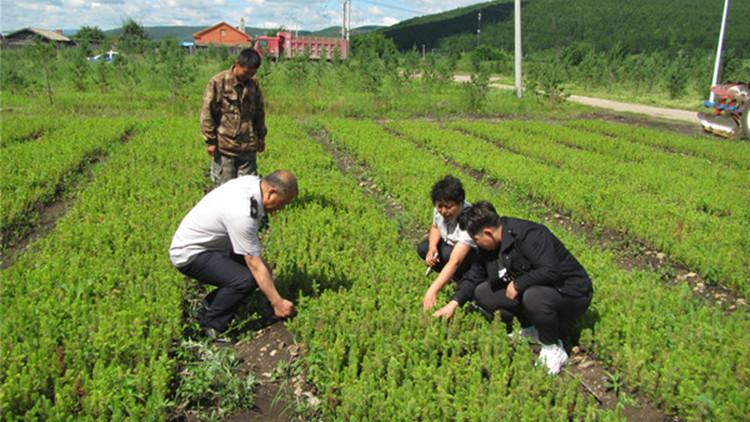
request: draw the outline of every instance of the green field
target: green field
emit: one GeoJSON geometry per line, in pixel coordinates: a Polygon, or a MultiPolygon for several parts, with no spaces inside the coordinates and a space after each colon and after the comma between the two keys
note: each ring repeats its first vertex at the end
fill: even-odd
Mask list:
{"type": "MultiPolygon", "coordinates": [[[[590,109],[535,97],[518,99],[508,92],[488,91],[479,106],[470,110],[471,92],[433,75],[417,81],[362,59],[343,64],[274,63],[261,76],[268,107],[268,150],[258,157],[261,174],[284,167],[299,176],[298,200],[272,218],[264,239],[281,294],[295,300],[299,315],[285,323],[301,346],[301,358],[284,370],[303,375],[321,400],[315,408],[298,404],[299,420],[624,420],[628,409],[647,402],[665,417],[686,420],[743,420],[750,412],[750,323],[746,302],[750,289],[750,148],[746,142],[685,135],[660,129],[646,121],[636,126],[593,117],[590,109]],[[413,249],[431,222],[430,187],[446,173],[461,178],[470,201],[489,199],[502,214],[544,222],[579,259],[593,279],[595,294],[590,310],[577,323],[579,334],[569,345],[600,365],[616,404],[600,405],[579,375],[549,376],[535,365],[536,355],[524,342],[508,338],[500,322],[487,323],[481,315],[463,308],[447,323],[421,310],[421,298],[430,281],[413,249]]],[[[208,187],[208,160],[199,135],[197,108],[205,79],[224,67],[220,59],[199,56],[184,59],[196,78],[177,86],[161,74],[170,59],[136,59],[120,68],[91,67],[83,91],[64,78],[56,81],[53,104],[33,86],[1,91],[0,132],[1,220],[3,267],[0,277],[0,420],[168,420],[189,405],[227,408],[198,415],[204,419],[220,419],[232,411],[221,395],[236,374],[229,370],[219,382],[204,377],[215,356],[233,354],[195,338],[191,302],[202,293],[170,265],[167,250],[175,228],[208,187]],[[222,399],[208,403],[184,397],[212,390],[222,399]],[[45,221],[47,210],[67,203],[52,225],[45,221]],[[137,84],[126,77],[132,64],[137,65],[137,84]],[[199,342],[210,353],[191,358],[199,342]]],[[[255,334],[240,323],[233,327],[245,341],[255,334]]],[[[253,395],[245,391],[236,403],[247,409],[253,395]]],[[[451,292],[443,291],[438,301],[447,302],[451,292]]]]}

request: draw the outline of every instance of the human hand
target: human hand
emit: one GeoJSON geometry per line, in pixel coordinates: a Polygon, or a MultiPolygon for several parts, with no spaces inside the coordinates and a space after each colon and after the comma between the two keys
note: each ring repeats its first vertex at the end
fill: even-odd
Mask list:
{"type": "Polygon", "coordinates": [[[424,310],[427,310],[435,306],[436,301],[437,297],[437,292],[435,292],[431,289],[428,289],[423,298],[422,304],[424,310]]]}
{"type": "Polygon", "coordinates": [[[437,249],[430,248],[427,253],[425,260],[428,266],[432,267],[436,265],[439,261],[439,255],[437,249]]]}
{"type": "Polygon", "coordinates": [[[295,310],[294,305],[291,301],[285,299],[281,299],[278,303],[274,304],[273,303],[274,315],[279,318],[284,318],[292,316],[295,314],[295,310]]]}
{"type": "Polygon", "coordinates": [[[518,291],[516,289],[515,283],[516,282],[512,281],[507,285],[505,294],[507,298],[511,300],[515,300],[518,295],[518,291]]]}
{"type": "Polygon", "coordinates": [[[458,302],[452,299],[449,303],[433,313],[433,317],[442,317],[445,319],[450,319],[458,306],[458,302]]]}
{"type": "Polygon", "coordinates": [[[215,155],[217,149],[217,145],[213,144],[208,144],[206,147],[206,148],[208,155],[213,156],[215,155]]]}

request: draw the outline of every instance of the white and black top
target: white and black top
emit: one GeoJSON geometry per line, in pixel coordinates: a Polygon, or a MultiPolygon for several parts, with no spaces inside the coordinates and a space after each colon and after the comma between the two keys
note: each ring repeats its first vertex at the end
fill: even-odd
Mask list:
{"type": "MultiPolygon", "coordinates": [[[[447,221],[438,211],[436,207],[433,212],[433,223],[440,233],[442,240],[450,246],[454,246],[458,243],[464,243],[476,249],[476,245],[468,233],[460,229],[457,216],[453,221],[447,221]]],[[[463,205],[464,209],[471,206],[471,203],[465,201],[463,205]]]]}
{"type": "Polygon", "coordinates": [[[198,254],[208,251],[224,251],[247,256],[260,256],[263,249],[258,237],[261,220],[264,214],[260,185],[260,178],[256,176],[242,176],[227,182],[204,196],[187,215],[180,224],[172,240],[169,253],[171,262],[177,267],[185,266],[198,254]]]}

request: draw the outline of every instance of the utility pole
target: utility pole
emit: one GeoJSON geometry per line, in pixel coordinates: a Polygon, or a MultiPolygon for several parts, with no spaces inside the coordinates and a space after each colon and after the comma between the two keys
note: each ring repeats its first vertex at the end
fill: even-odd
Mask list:
{"type": "Polygon", "coordinates": [[[477,49],[480,45],[480,41],[481,25],[481,19],[482,15],[481,12],[481,8],[478,13],[477,32],[477,49]]]}
{"type": "MultiPolygon", "coordinates": [[[[713,87],[719,83],[721,68],[721,63],[723,51],[724,33],[725,35],[727,17],[730,5],[730,0],[725,0],[724,8],[716,55],[711,86],[713,87]]],[[[715,92],[710,93],[709,101],[713,103],[715,100],[715,92]]]]}
{"type": "Polygon", "coordinates": [[[515,0],[515,13],[514,11],[515,19],[515,88],[517,96],[521,98],[523,94],[522,91],[522,41],[521,37],[522,33],[521,28],[521,0],[515,0]]]}
{"type": "Polygon", "coordinates": [[[341,38],[348,41],[350,37],[351,15],[351,0],[342,0],[343,10],[343,18],[341,34],[341,38]]]}

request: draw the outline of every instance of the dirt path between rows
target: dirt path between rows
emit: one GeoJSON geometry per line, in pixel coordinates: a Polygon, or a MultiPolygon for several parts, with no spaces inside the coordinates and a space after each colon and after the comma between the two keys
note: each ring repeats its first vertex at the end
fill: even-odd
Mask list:
{"type": "Polygon", "coordinates": [[[254,339],[246,342],[239,342],[232,346],[237,355],[243,362],[243,370],[254,373],[258,382],[254,392],[254,408],[235,413],[224,420],[228,422],[253,421],[284,422],[300,419],[296,413],[297,401],[304,401],[313,408],[319,404],[319,400],[310,385],[306,383],[302,375],[289,376],[288,371],[292,364],[301,355],[301,347],[296,342],[293,335],[287,329],[283,322],[277,322],[258,331],[254,339]]]}
{"type": "MultiPolygon", "coordinates": [[[[643,114],[664,119],[698,124],[696,112],[684,110],[658,107],[639,104],[621,102],[617,101],[578,95],[570,95],[567,100],[579,104],[621,112],[643,114]]],[[[498,89],[509,90],[515,90],[514,86],[496,82],[501,79],[497,77],[490,77],[490,87],[498,89]]],[[[455,82],[464,83],[471,81],[470,75],[456,74],[453,78],[455,82]]]]}

